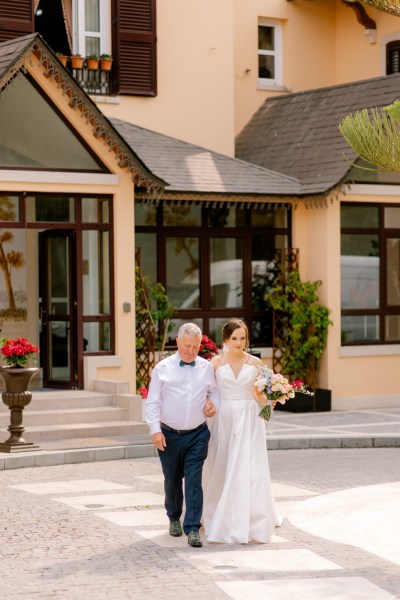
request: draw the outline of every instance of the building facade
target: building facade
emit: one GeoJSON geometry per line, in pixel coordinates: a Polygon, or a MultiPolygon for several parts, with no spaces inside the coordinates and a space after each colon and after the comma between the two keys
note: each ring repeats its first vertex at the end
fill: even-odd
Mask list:
{"type": "Polygon", "coordinates": [[[98,0],[89,3],[72,0],[23,0],[12,3],[0,1],[0,63],[8,41],[37,32],[45,39],[43,52],[88,55],[113,54],[112,71],[74,68],[70,57],[61,76],[75,82],[82,93],[75,102],[40,60],[19,54],[23,76],[8,87],[10,64],[4,65],[1,99],[7,107],[2,121],[3,157],[0,166],[0,193],[3,199],[1,230],[3,253],[2,310],[28,310],[33,320],[6,319],[7,335],[25,334],[39,342],[43,325],[53,332],[43,344],[43,357],[52,357],[44,382],[51,385],[65,366],[65,333],[75,332],[69,359],[77,357],[66,385],[89,388],[94,378],[124,379],[134,388],[134,248],[141,245],[144,271],[163,284],[179,310],[176,322],[188,319],[198,322],[208,334],[217,337],[221,322],[230,317],[245,318],[251,328],[252,342],[268,358],[272,352],[271,316],[261,303],[259,283],[275,250],[300,249],[300,271],[303,279],[321,279],[320,298],[330,309],[333,322],[320,374],[320,386],[332,390],[333,408],[395,404],[398,400],[395,369],[399,356],[397,288],[399,279],[397,236],[398,182],[384,174],[361,175],[350,166],[355,158],[336,130],[342,117],[353,110],[389,104],[397,97],[400,48],[400,23],[397,18],[346,0],[257,0],[248,4],[237,0],[206,1],[98,0]],[[44,121],[27,119],[16,137],[32,139],[32,148],[13,147],[14,130],[9,123],[32,105],[44,121]],[[52,135],[44,138],[50,99],[63,150],[52,148],[52,135]],[[223,161],[233,155],[253,164],[247,171],[223,161]],[[67,297],[68,310],[61,319],[56,316],[67,297]],[[62,353],[56,331],[64,331],[62,353]],[[66,146],[71,145],[73,159],[66,157],[66,146]]]}

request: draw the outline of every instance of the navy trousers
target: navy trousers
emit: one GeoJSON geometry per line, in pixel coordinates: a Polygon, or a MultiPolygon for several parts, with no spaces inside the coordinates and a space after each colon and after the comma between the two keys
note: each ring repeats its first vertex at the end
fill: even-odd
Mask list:
{"type": "Polygon", "coordinates": [[[183,523],[183,529],[186,534],[193,530],[199,531],[201,524],[201,520],[203,505],[202,476],[203,465],[207,456],[210,433],[206,424],[205,426],[190,433],[182,434],[162,429],[167,445],[164,451],[158,451],[164,476],[165,502],[166,511],[170,521],[179,520],[182,514],[183,506],[183,480],[184,478],[186,511],[183,523]]]}

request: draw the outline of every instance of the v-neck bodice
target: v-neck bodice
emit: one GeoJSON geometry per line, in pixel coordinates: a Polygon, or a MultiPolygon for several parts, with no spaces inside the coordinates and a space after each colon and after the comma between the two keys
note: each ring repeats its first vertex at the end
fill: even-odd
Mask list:
{"type": "Polygon", "coordinates": [[[237,377],[236,378],[231,366],[227,363],[225,363],[216,370],[216,377],[220,398],[221,401],[230,400],[254,400],[254,383],[258,374],[258,370],[256,366],[245,363],[242,366],[237,377]]]}

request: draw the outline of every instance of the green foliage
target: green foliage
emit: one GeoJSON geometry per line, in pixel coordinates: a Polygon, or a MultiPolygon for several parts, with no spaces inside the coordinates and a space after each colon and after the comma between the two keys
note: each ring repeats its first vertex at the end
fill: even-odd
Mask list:
{"type": "Polygon", "coordinates": [[[322,281],[308,282],[301,281],[298,271],[284,273],[283,283],[277,283],[270,293],[266,294],[265,298],[274,309],[281,312],[286,321],[281,361],[283,374],[291,380],[300,379],[307,385],[313,388],[317,387],[317,377],[320,360],[324,352],[327,342],[328,328],[332,323],[329,318],[329,309],[321,304],[317,294],[317,290],[322,281]]]}
{"type": "MultiPolygon", "coordinates": [[[[387,13],[396,16],[400,16],[400,0],[362,0],[363,4],[370,6],[387,13]]],[[[355,2],[358,0],[346,0],[349,2],[355,2]]]]}
{"type": "Polygon", "coordinates": [[[157,344],[157,349],[162,351],[164,350],[166,337],[173,327],[172,319],[176,312],[176,308],[171,304],[163,286],[161,283],[152,283],[150,276],[142,276],[141,279],[143,283],[148,302],[148,307],[146,307],[146,303],[142,302],[144,292],[140,282],[139,267],[135,268],[135,289],[136,311],[136,349],[139,350],[143,348],[145,344],[145,338],[140,335],[140,325],[149,315],[153,323],[155,330],[159,332],[157,344]]]}
{"type": "Polygon", "coordinates": [[[365,109],[349,115],[345,117],[339,127],[340,131],[348,143],[356,153],[364,160],[372,165],[377,166],[386,171],[396,172],[400,172],[400,124],[397,116],[399,108],[392,105],[384,109],[373,109],[369,111],[365,109]]]}

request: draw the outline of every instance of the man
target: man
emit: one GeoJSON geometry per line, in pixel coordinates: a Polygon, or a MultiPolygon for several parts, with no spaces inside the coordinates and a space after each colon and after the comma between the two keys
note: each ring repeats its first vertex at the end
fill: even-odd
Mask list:
{"type": "Polygon", "coordinates": [[[173,355],[163,360],[154,368],[146,402],[146,420],[150,427],[154,445],[158,450],[164,476],[165,506],[170,521],[169,534],[177,538],[182,535],[181,517],[183,506],[183,477],[185,481],[185,496],[186,510],[182,529],[188,537],[189,546],[202,547],[202,541],[199,533],[203,505],[202,470],[207,454],[210,434],[205,417],[215,416],[219,400],[214,378],[214,369],[208,361],[198,356],[202,333],[198,326],[192,323],[185,323],[180,328],[176,340],[178,351],[173,355]]]}

